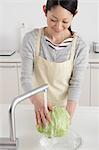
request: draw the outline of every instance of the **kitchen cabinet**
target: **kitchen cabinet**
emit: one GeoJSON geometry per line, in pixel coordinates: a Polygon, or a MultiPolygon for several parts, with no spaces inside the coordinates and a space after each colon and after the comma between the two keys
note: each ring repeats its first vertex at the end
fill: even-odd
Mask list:
{"type": "Polygon", "coordinates": [[[99,64],[91,64],[91,93],[90,91],[91,97],[91,105],[93,106],[97,106],[98,105],[99,107],[99,64]]]}
{"type": "Polygon", "coordinates": [[[85,73],[85,75],[82,87],[81,92],[79,103],[81,106],[86,106],[90,105],[90,64],[89,64],[85,73]]]}
{"type": "Polygon", "coordinates": [[[81,106],[99,106],[99,63],[90,63],[87,69],[84,80],[81,93],[80,100],[80,102],[79,100],[81,106]]]}
{"type": "Polygon", "coordinates": [[[18,74],[17,69],[17,64],[15,63],[0,63],[0,103],[12,103],[10,102],[14,99],[13,98],[19,94],[18,87],[18,83],[17,72],[18,74]]]}

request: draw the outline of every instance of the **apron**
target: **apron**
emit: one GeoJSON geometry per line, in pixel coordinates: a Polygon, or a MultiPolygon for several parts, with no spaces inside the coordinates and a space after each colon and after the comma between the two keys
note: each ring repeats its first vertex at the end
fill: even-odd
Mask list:
{"type": "Polygon", "coordinates": [[[73,39],[71,48],[70,52],[70,56],[69,60],[63,61],[65,62],[58,63],[49,61],[45,59],[39,55],[41,34],[43,30],[42,27],[39,31],[36,42],[36,48],[34,60],[34,65],[33,82],[35,88],[36,88],[45,84],[48,84],[48,103],[49,101],[52,105],[59,106],[66,106],[68,95],[69,79],[70,81],[72,71],[73,69],[73,61],[75,53],[75,49],[77,36],[74,33],[74,39],[73,39]]]}

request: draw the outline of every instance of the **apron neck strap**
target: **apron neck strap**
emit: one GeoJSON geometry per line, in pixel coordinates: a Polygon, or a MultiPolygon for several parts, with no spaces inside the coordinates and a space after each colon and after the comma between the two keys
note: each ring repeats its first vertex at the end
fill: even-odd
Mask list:
{"type": "Polygon", "coordinates": [[[70,57],[71,61],[73,61],[75,54],[76,46],[77,40],[77,36],[75,32],[74,34],[74,38],[72,42],[71,55],[71,59],[70,57]]]}
{"type": "Polygon", "coordinates": [[[40,43],[42,31],[42,28],[40,28],[36,38],[36,45],[35,56],[39,56],[40,47],[40,43]]]}

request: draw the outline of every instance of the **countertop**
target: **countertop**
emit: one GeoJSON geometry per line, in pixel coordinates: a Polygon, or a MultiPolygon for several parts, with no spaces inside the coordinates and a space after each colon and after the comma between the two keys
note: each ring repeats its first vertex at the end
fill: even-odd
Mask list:
{"type": "Polygon", "coordinates": [[[0,63],[21,63],[21,59],[20,54],[19,52],[16,52],[10,56],[0,56],[0,63]]]}
{"type": "Polygon", "coordinates": [[[89,54],[89,63],[99,63],[99,53],[91,52],[89,54]]]}
{"type": "MultiPolygon", "coordinates": [[[[73,118],[71,128],[74,132],[79,134],[82,137],[83,143],[79,150],[99,150],[99,107],[82,107],[78,106],[78,107],[73,118]]],[[[17,150],[44,150],[44,148],[40,147],[39,140],[40,136],[37,136],[38,134],[35,127],[35,120],[33,106],[30,104],[24,104],[26,105],[20,104],[22,105],[17,106],[15,114],[16,118],[16,131],[17,137],[19,140],[19,149],[17,150]]],[[[9,135],[9,128],[8,115],[8,111],[9,105],[0,105],[0,137],[8,137],[9,135]]]]}
{"type": "MultiPolygon", "coordinates": [[[[20,53],[18,52],[14,53],[13,55],[9,56],[0,56],[0,63],[5,63],[3,62],[7,63],[5,62],[12,63],[10,62],[15,63],[21,63],[21,60],[20,53]]],[[[96,53],[91,51],[89,54],[89,63],[99,63],[99,53],[96,53]]]]}

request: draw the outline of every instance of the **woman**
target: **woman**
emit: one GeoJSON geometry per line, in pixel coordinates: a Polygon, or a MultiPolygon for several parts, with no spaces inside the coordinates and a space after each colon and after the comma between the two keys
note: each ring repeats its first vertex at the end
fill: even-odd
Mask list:
{"type": "Polygon", "coordinates": [[[54,105],[60,105],[65,107],[69,114],[71,119],[73,115],[80,97],[81,87],[82,81],[87,64],[88,58],[88,51],[85,43],[80,36],[76,33],[72,31],[71,26],[72,21],[74,17],[77,13],[77,4],[78,4],[77,0],[47,0],[47,4],[43,6],[43,10],[45,14],[47,21],[47,26],[39,29],[35,29],[25,35],[23,42],[23,46],[21,54],[22,60],[22,66],[21,79],[22,85],[25,91],[28,91],[41,85],[48,84],[48,111],[47,113],[45,109],[43,102],[43,95],[38,95],[32,96],[30,99],[34,106],[36,115],[37,123],[40,127],[43,122],[44,126],[47,122],[51,122],[51,118],[49,114],[49,111],[51,111],[54,105]],[[33,77],[33,82],[32,80],[33,77]]]}

